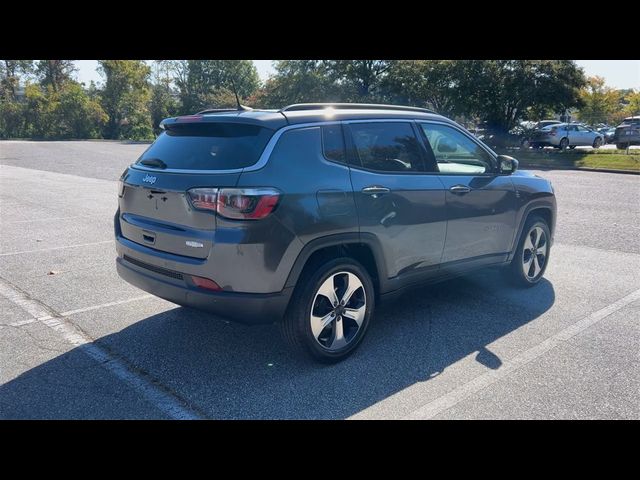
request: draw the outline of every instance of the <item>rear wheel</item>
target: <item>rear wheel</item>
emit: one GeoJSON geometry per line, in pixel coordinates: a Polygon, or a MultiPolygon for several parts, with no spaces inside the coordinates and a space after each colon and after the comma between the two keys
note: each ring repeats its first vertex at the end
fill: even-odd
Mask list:
{"type": "Polygon", "coordinates": [[[600,137],[596,137],[594,140],[593,145],[592,145],[594,149],[598,149],[601,145],[602,147],[602,140],[600,137]]]}
{"type": "Polygon", "coordinates": [[[371,279],[365,268],[354,260],[346,257],[335,259],[324,263],[309,266],[300,278],[289,307],[280,327],[286,341],[295,349],[318,361],[326,363],[335,363],[349,356],[357,347],[365,335],[374,307],[374,291],[371,279]]]}
{"type": "Polygon", "coordinates": [[[566,138],[562,138],[560,142],[559,147],[562,150],[567,150],[565,149],[569,146],[569,142],[568,138],[564,137],[566,138]]]}
{"type": "Polygon", "coordinates": [[[622,150],[626,150],[627,146],[627,144],[621,143],[617,143],[616,146],[617,149],[622,150]]]}
{"type": "Polygon", "coordinates": [[[549,228],[545,220],[538,216],[532,216],[527,220],[515,254],[507,270],[508,276],[510,281],[517,286],[524,287],[531,287],[535,285],[542,279],[547,267],[550,251],[550,233],[549,228]]]}

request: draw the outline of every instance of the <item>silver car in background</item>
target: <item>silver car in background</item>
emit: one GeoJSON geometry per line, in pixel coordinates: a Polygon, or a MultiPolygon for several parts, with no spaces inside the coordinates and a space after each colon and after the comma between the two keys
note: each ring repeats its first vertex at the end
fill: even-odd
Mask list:
{"type": "Polygon", "coordinates": [[[561,124],[549,125],[537,130],[531,135],[530,146],[534,148],[541,148],[545,146],[552,146],[564,150],[568,148],[574,148],[577,146],[590,146],[597,149],[605,143],[603,135],[581,124],[569,123],[559,123],[561,124]]]}

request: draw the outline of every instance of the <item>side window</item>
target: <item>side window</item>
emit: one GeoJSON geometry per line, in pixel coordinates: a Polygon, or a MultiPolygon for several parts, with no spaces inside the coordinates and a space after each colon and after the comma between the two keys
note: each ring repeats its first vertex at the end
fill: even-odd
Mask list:
{"type": "Polygon", "coordinates": [[[349,126],[352,136],[354,147],[362,167],[373,170],[385,172],[411,172],[424,171],[421,147],[410,123],[398,122],[376,122],[374,123],[354,123],[349,126]]]}
{"type": "Polygon", "coordinates": [[[474,175],[492,172],[493,159],[481,146],[459,131],[446,125],[430,123],[420,123],[438,164],[438,168],[441,173],[474,175]]]}
{"type": "Polygon", "coordinates": [[[342,163],[346,163],[346,157],[344,140],[341,125],[327,125],[322,127],[322,139],[324,156],[329,160],[342,163]]]}

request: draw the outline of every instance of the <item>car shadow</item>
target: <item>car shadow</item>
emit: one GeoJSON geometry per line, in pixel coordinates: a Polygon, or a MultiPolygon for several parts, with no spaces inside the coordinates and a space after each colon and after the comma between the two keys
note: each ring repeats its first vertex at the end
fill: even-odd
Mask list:
{"type": "MultiPolygon", "coordinates": [[[[460,359],[470,356],[484,368],[499,369],[503,363],[490,344],[536,319],[553,305],[555,298],[553,285],[544,278],[535,288],[523,290],[509,286],[497,270],[486,270],[465,277],[409,291],[396,301],[379,307],[363,344],[351,357],[339,364],[327,366],[312,363],[290,352],[273,325],[249,327],[229,322],[198,311],[179,307],[154,315],[95,341],[98,345],[125,359],[140,372],[145,372],[187,403],[212,418],[346,418],[416,383],[435,378],[460,359]]],[[[74,367],[79,357],[86,357],[79,347],[28,371],[0,387],[0,418],[126,418],[139,416],[125,394],[121,397],[106,396],[97,402],[101,387],[96,385],[95,361],[91,360],[93,369],[74,367]]]]}

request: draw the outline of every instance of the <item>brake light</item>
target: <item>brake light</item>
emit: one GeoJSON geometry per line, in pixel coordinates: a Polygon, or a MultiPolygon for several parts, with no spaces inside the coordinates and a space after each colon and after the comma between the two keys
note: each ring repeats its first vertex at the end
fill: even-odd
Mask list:
{"type": "Polygon", "coordinates": [[[216,205],[218,190],[217,188],[196,188],[190,190],[187,192],[192,205],[195,209],[202,210],[216,211],[216,205]]]}
{"type": "Polygon", "coordinates": [[[176,118],[177,123],[178,122],[184,123],[191,122],[198,122],[203,120],[203,117],[200,115],[186,115],[184,116],[180,116],[176,118]]]}
{"type": "Polygon", "coordinates": [[[214,291],[218,291],[222,290],[218,284],[212,280],[207,278],[195,276],[192,275],[191,278],[193,282],[197,287],[205,289],[214,291]]]}
{"type": "Polygon", "coordinates": [[[223,217],[232,219],[255,220],[265,218],[276,208],[281,193],[274,188],[262,187],[260,188],[198,188],[192,189],[187,192],[192,205],[196,209],[214,212],[223,217]]]}

